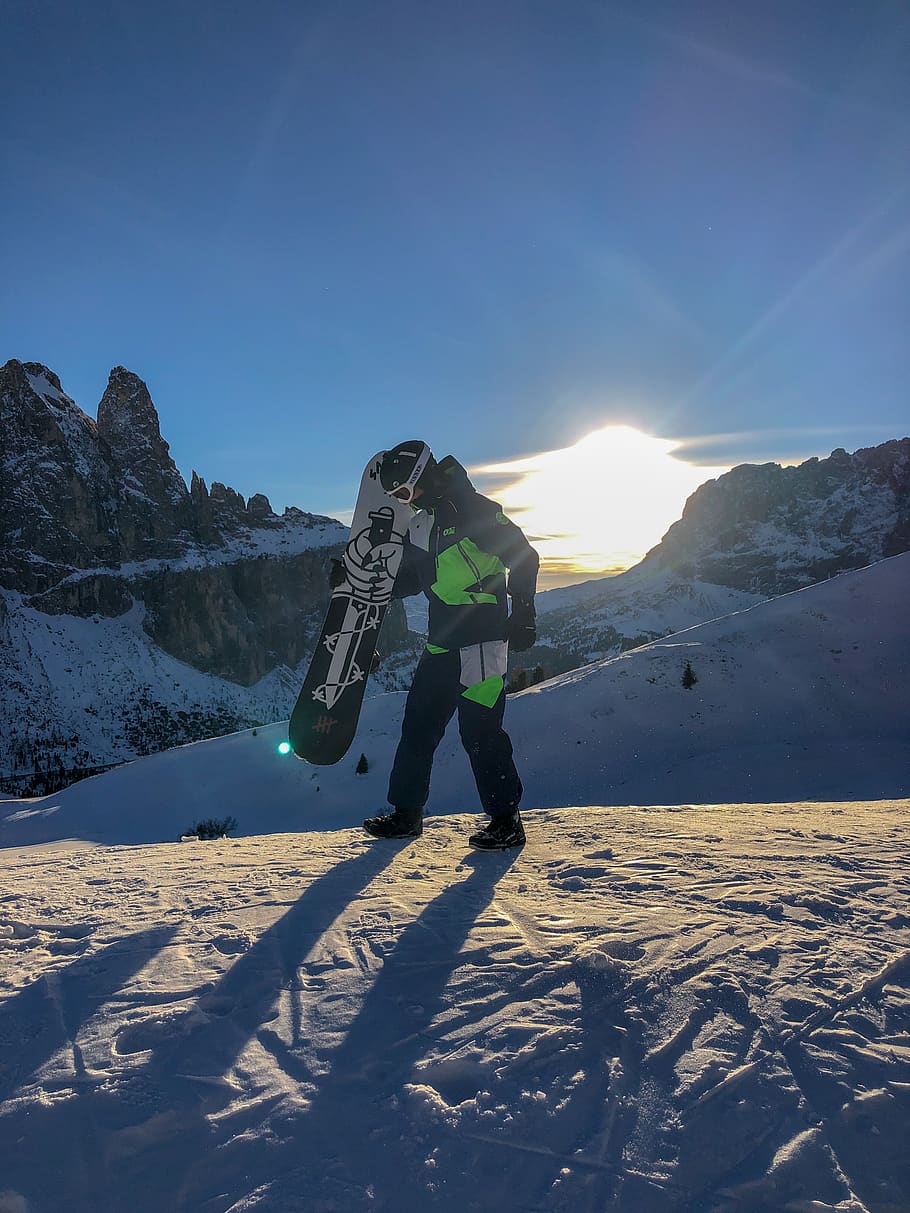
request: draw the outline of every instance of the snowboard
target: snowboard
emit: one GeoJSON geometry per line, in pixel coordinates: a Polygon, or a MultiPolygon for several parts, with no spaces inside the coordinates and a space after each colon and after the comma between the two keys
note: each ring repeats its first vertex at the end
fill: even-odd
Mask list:
{"type": "Polygon", "coordinates": [[[332,765],[346,754],[356,731],[367,678],[372,666],[377,641],[403,553],[404,538],[414,511],[383,492],[379,478],[382,451],[370,460],[362,476],[348,542],[342,558],[344,578],[334,589],[312,661],[289,721],[288,739],[295,755],[315,765],[332,765]]]}

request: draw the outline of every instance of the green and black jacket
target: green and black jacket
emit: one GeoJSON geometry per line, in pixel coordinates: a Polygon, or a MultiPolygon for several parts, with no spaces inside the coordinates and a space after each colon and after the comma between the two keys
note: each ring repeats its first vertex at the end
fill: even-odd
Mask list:
{"type": "Polygon", "coordinates": [[[428,644],[432,648],[452,649],[505,639],[508,614],[507,594],[532,602],[535,593],[539,558],[519,527],[509,520],[496,503],[476,492],[462,466],[450,455],[438,463],[439,493],[431,508],[417,510],[409,528],[393,595],[400,598],[424,592],[429,600],[428,644]]]}

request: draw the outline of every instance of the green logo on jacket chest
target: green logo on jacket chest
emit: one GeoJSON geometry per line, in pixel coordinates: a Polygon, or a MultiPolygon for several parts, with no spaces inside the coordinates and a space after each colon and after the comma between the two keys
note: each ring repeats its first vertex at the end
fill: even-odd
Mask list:
{"type": "Polygon", "coordinates": [[[436,580],[431,589],[444,602],[451,605],[492,604],[498,602],[497,595],[490,589],[504,588],[504,584],[499,584],[504,574],[504,565],[498,557],[483,551],[470,539],[463,539],[437,554],[436,561],[436,580]]]}

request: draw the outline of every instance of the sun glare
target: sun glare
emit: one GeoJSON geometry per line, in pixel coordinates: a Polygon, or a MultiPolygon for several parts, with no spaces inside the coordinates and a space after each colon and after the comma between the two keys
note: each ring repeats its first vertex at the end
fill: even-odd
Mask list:
{"type": "Polygon", "coordinates": [[[522,527],[541,555],[541,588],[549,588],[591,575],[618,572],[638,562],[681,515],[686,499],[700,484],[729,470],[725,467],[696,466],[673,456],[680,443],[654,437],[627,426],[609,426],[587,436],[571,447],[547,452],[526,459],[471,468],[472,477],[483,482],[477,486],[500,502],[508,515],[522,527]]]}

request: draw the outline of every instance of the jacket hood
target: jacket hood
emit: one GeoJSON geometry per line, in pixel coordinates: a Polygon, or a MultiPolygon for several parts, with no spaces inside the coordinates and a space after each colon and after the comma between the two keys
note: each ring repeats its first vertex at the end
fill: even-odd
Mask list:
{"type": "Polygon", "coordinates": [[[436,471],[438,485],[434,486],[437,500],[445,497],[458,498],[468,493],[473,493],[475,490],[465,469],[453,455],[447,455],[438,463],[436,471]]]}

